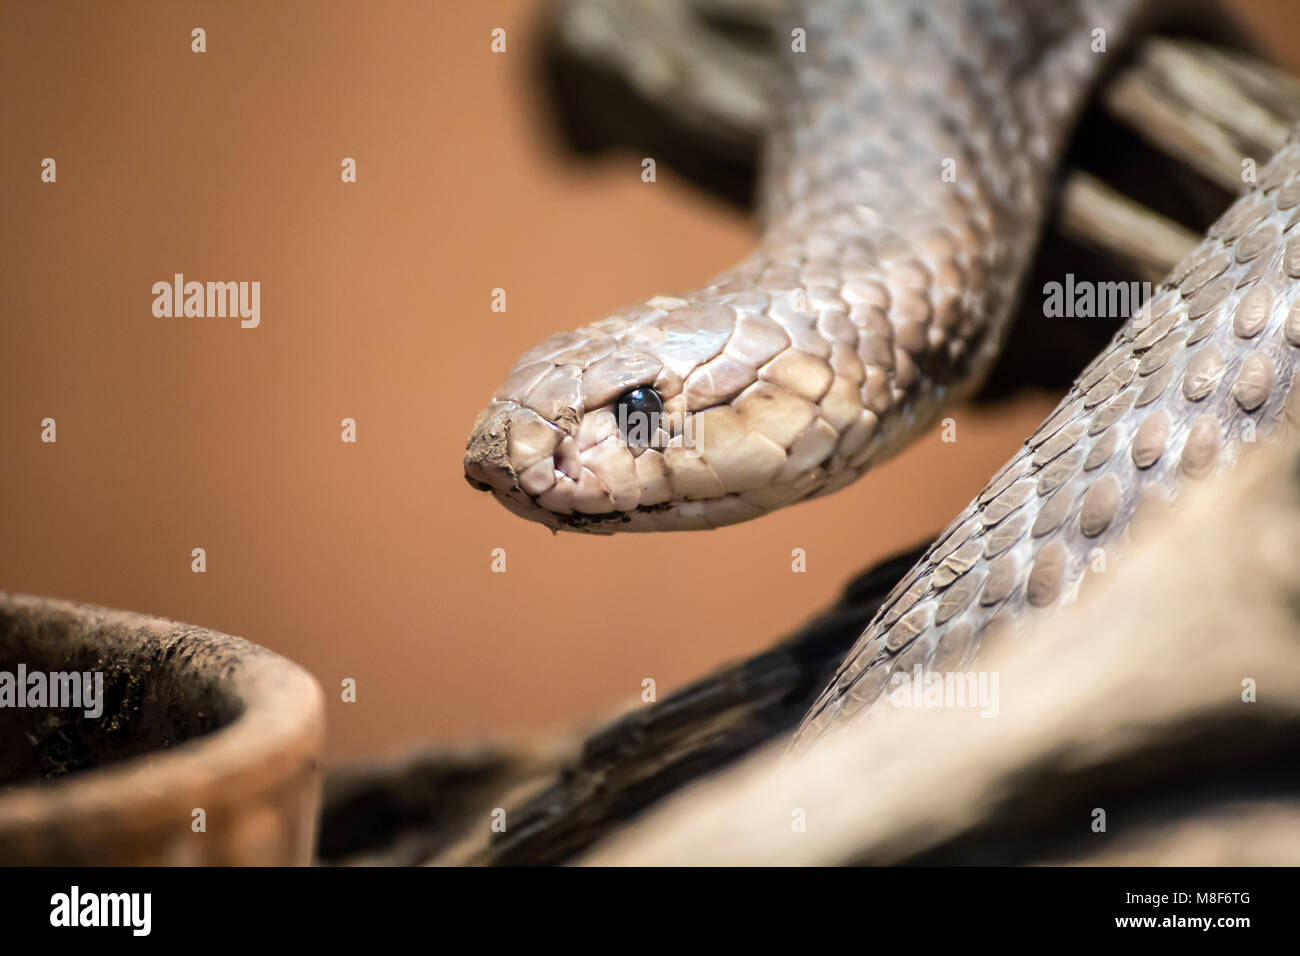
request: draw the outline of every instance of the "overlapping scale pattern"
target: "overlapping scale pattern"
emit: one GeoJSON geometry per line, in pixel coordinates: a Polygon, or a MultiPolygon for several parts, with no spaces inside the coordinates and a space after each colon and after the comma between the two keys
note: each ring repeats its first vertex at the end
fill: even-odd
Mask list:
{"type": "Polygon", "coordinates": [[[790,27],[804,32],[802,49],[789,51],[779,122],[770,139],[761,193],[764,232],[754,254],[694,292],[652,298],[578,330],[554,335],[523,355],[476,423],[465,458],[466,476],[524,516],[556,528],[602,532],[708,528],[749,518],[844,486],[931,424],[944,404],[976,387],[1002,343],[1015,290],[1036,241],[1052,167],[1090,82],[1107,60],[1094,46],[1097,30],[1117,44],[1134,4],[1128,0],[1079,0],[1050,4],[981,0],[936,4],[916,0],[806,3],[790,27]],[[649,448],[624,441],[613,421],[618,395],[637,385],[656,388],[672,423],[649,448]]]}
{"type": "MultiPolygon", "coordinates": [[[[1300,340],[1300,146],[1294,137],[1262,171],[1257,187],[1234,203],[1080,377],[1058,407],[897,587],[806,718],[798,742],[805,747],[827,729],[860,713],[879,697],[895,671],[911,672],[915,666],[941,671],[966,666],[991,627],[1020,635],[1031,631],[1040,615],[1075,597],[1090,575],[1122,573],[1124,545],[1148,516],[1174,506],[1188,485],[1232,466],[1252,444],[1271,441],[1296,422],[1299,390],[1295,388],[1300,340]]],[[[1115,613],[1141,613],[1141,608],[1121,608],[1115,613]]]]}

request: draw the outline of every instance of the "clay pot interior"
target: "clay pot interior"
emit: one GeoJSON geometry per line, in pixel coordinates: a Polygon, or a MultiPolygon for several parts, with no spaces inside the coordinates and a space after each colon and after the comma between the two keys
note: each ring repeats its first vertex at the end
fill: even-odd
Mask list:
{"type": "Polygon", "coordinates": [[[0,864],[204,864],[309,863],[318,795],[323,711],[319,688],[311,677],[295,665],[250,642],[202,628],[137,614],[0,592],[0,864]]]}

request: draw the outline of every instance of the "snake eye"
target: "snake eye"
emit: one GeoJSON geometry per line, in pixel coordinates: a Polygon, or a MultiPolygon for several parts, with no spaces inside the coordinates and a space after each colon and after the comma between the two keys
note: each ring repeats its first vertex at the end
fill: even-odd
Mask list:
{"type": "Polygon", "coordinates": [[[658,392],[652,387],[645,386],[632,389],[622,395],[616,402],[616,411],[620,432],[630,445],[648,446],[659,424],[659,418],[663,409],[663,401],[658,392]]]}

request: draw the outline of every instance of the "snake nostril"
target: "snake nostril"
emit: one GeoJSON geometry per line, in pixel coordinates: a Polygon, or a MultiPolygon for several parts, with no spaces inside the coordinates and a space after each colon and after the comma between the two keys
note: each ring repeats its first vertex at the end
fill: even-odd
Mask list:
{"type": "Polygon", "coordinates": [[[466,475],[465,478],[469,485],[476,490],[481,491],[492,491],[492,486],[487,483],[466,475]]]}

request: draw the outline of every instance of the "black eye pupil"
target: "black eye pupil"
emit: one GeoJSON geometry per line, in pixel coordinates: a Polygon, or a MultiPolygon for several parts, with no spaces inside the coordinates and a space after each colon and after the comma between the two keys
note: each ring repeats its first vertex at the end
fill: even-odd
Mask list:
{"type": "Polygon", "coordinates": [[[661,397],[655,389],[648,387],[643,387],[629,390],[618,401],[619,409],[626,408],[628,413],[639,412],[654,414],[662,412],[663,404],[661,397]]]}
{"type": "Polygon", "coordinates": [[[650,387],[640,387],[629,390],[617,400],[615,412],[617,416],[620,430],[627,441],[639,444],[648,444],[653,437],[663,406],[662,398],[656,390],[650,387]]]}

